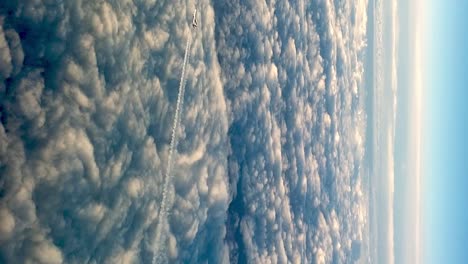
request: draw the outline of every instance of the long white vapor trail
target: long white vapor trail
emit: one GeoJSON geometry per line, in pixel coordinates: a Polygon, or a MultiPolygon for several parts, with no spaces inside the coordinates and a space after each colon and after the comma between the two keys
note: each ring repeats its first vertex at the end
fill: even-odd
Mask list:
{"type": "Polygon", "coordinates": [[[180,119],[180,111],[183,106],[185,87],[185,70],[190,58],[191,36],[189,35],[186,46],[182,70],[180,81],[175,113],[173,122],[171,138],[167,163],[166,172],[165,171],[162,199],[159,215],[159,220],[156,231],[156,247],[153,259],[153,264],[158,263],[167,263],[167,258],[165,253],[166,243],[165,243],[167,235],[164,228],[167,223],[167,218],[170,202],[168,201],[169,197],[168,193],[172,179],[172,160],[174,149],[177,144],[177,131],[180,119]]]}

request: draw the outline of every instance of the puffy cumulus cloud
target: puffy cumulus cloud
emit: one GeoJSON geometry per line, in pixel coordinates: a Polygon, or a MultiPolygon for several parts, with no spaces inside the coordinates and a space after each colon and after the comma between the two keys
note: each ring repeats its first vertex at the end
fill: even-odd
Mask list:
{"type": "Polygon", "coordinates": [[[191,31],[189,23],[194,4],[183,1],[162,2],[158,1],[53,1],[7,1],[0,10],[0,223],[0,263],[150,263],[154,251],[165,170],[185,45],[188,38],[192,37],[191,59],[187,66],[187,88],[181,123],[171,186],[172,201],[167,239],[168,257],[175,262],[216,261],[227,257],[228,248],[224,245],[226,213],[229,201],[229,189],[227,173],[227,141],[228,119],[214,37],[214,11],[207,1],[199,1],[199,9],[204,11],[198,31],[191,31]]]}
{"type": "Polygon", "coordinates": [[[25,263],[151,263],[156,245],[164,244],[168,260],[177,263],[213,262],[298,263],[343,263],[358,258],[367,213],[360,169],[366,136],[362,92],[362,54],[365,43],[367,1],[232,1],[220,2],[198,1],[199,28],[193,31],[189,24],[195,3],[191,1],[13,1],[6,3],[0,12],[0,219],[0,262],[25,263]],[[169,212],[164,236],[157,235],[165,171],[185,46],[189,37],[193,41],[186,73],[186,87],[169,190],[169,212]],[[166,241],[154,241],[163,236],[166,241]]]}
{"type": "Polygon", "coordinates": [[[226,239],[230,249],[231,261],[265,263],[348,263],[360,257],[358,246],[365,238],[367,207],[361,171],[364,150],[366,118],[364,108],[363,77],[364,67],[362,59],[366,41],[366,15],[367,1],[231,1],[227,4],[215,2],[217,51],[223,74],[224,89],[231,115],[229,133],[231,148],[228,166],[233,199],[229,207],[226,239]]]}

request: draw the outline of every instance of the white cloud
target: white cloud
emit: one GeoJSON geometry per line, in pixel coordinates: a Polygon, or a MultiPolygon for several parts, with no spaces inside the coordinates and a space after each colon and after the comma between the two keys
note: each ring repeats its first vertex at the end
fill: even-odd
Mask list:
{"type": "Polygon", "coordinates": [[[373,126],[375,133],[373,140],[374,148],[373,159],[374,169],[373,174],[374,184],[370,202],[375,209],[374,218],[375,223],[370,223],[373,227],[371,231],[372,240],[371,244],[378,245],[371,256],[371,261],[384,258],[387,263],[395,263],[394,220],[394,216],[395,166],[394,162],[395,136],[397,105],[397,88],[398,42],[397,1],[389,1],[387,2],[378,2],[375,8],[375,55],[375,73],[376,77],[375,82],[374,98],[375,118],[373,126]]]}
{"type": "Polygon", "coordinates": [[[12,69],[10,49],[9,49],[7,41],[5,37],[5,34],[2,27],[2,29],[0,32],[0,66],[1,64],[0,71],[1,77],[5,79],[9,77],[11,73],[12,69]]]}
{"type": "Polygon", "coordinates": [[[0,210],[0,221],[2,224],[0,228],[0,244],[1,242],[9,239],[13,233],[15,226],[15,219],[11,213],[7,208],[3,208],[1,209],[0,210]]]}
{"type": "MultiPolygon", "coordinates": [[[[0,41],[1,77],[13,80],[2,84],[0,158],[3,168],[1,216],[3,224],[1,232],[1,259],[10,262],[24,262],[28,256],[35,262],[45,261],[44,256],[49,256],[48,262],[145,262],[152,258],[154,233],[157,222],[163,171],[167,155],[168,133],[173,115],[173,90],[178,86],[173,80],[180,74],[181,46],[190,31],[186,12],[180,12],[186,3],[177,2],[167,5],[146,2],[138,5],[127,1],[109,1],[95,4],[59,2],[46,4],[27,2],[21,7],[14,3],[8,6],[22,24],[22,31],[31,34],[19,39],[20,31],[7,15],[2,25],[0,41]],[[181,31],[170,32],[175,28],[186,28],[181,31]]],[[[203,2],[200,7],[206,13],[202,20],[206,24],[193,37],[192,62],[187,69],[189,77],[186,108],[180,131],[182,142],[178,147],[181,159],[175,172],[179,181],[174,194],[177,200],[191,201],[187,204],[176,202],[173,209],[183,218],[190,214],[195,224],[179,229],[172,225],[169,230],[169,257],[182,259],[199,258],[219,259],[227,256],[223,247],[225,213],[229,200],[226,170],[227,150],[221,147],[225,144],[228,123],[214,44],[214,28],[207,26],[214,23],[213,9],[203,2]],[[218,244],[212,255],[202,255],[212,240],[218,244]],[[185,177],[187,186],[204,181],[204,188],[181,188],[185,177]],[[187,245],[195,245],[200,255],[192,256],[187,245]],[[212,233],[202,233],[209,228],[212,233]]]]}
{"type": "MultiPolygon", "coordinates": [[[[257,36],[249,25],[255,24],[255,28],[271,28],[262,24],[265,20],[262,15],[255,16],[251,10],[235,2],[234,9],[221,14],[218,22],[223,38],[217,39],[223,72],[226,77],[225,86],[233,115],[233,123],[231,127],[231,148],[239,166],[234,167],[234,174],[239,173],[242,195],[241,199],[249,209],[239,224],[228,227],[228,232],[242,232],[243,242],[230,248],[234,252],[245,247],[247,259],[264,262],[274,262],[284,255],[291,261],[300,255],[303,260],[331,261],[335,249],[342,260],[350,258],[350,241],[363,238],[364,218],[356,215],[366,215],[366,209],[362,195],[352,195],[357,200],[352,203],[348,202],[350,193],[360,190],[351,180],[355,165],[362,161],[365,116],[361,111],[351,112],[352,100],[345,99],[360,96],[347,87],[349,82],[361,85],[363,70],[361,58],[365,34],[365,22],[359,24],[364,30],[357,30],[344,19],[340,22],[336,14],[342,12],[344,18],[356,11],[354,5],[349,9],[345,6],[334,6],[333,2],[311,3],[307,12],[301,14],[301,2],[296,5],[283,1],[277,1],[271,31],[257,36]],[[308,241],[315,235],[315,242],[326,241],[320,248],[309,252],[303,246],[304,242],[294,235],[301,232],[304,220],[310,228],[307,233],[308,241]],[[274,43],[271,48],[272,62],[258,59],[255,47],[259,43],[274,43]],[[277,74],[277,83],[269,81],[265,69],[274,63],[277,74]],[[321,211],[323,224],[315,227],[316,212],[321,211]],[[339,213],[330,218],[330,208],[340,208],[339,213]],[[242,25],[242,33],[229,26],[234,23],[242,25]],[[235,20],[238,12],[242,14],[243,20],[235,20]],[[321,19],[319,14],[327,14],[327,19],[321,19]],[[309,212],[302,208],[317,208],[309,212]],[[344,226],[353,226],[353,230],[347,230],[344,226]],[[264,193],[268,193],[273,199],[266,198],[264,193]]],[[[366,4],[360,3],[360,14],[366,14],[366,4]]],[[[230,217],[235,220],[242,212],[235,212],[230,217]]]]}
{"type": "Polygon", "coordinates": [[[365,39],[365,1],[336,5],[331,1],[307,3],[282,1],[230,1],[228,5],[199,1],[199,29],[191,30],[189,22],[193,8],[182,1],[168,3],[148,1],[136,3],[115,0],[96,3],[24,3],[23,8],[15,3],[8,6],[23,24],[21,30],[10,23],[3,23],[0,39],[1,77],[11,79],[2,86],[0,145],[0,160],[5,177],[1,184],[0,218],[6,223],[0,230],[1,258],[9,262],[40,261],[49,253],[50,261],[69,263],[94,262],[107,263],[150,262],[153,256],[159,213],[178,83],[186,40],[191,33],[193,45],[188,66],[185,105],[182,111],[170,195],[172,200],[167,227],[167,257],[174,262],[221,262],[242,258],[263,263],[330,262],[336,255],[341,263],[351,256],[351,242],[363,238],[365,207],[359,180],[353,181],[355,168],[362,162],[365,122],[359,90],[363,76],[362,56],[365,39]],[[19,40],[18,34],[31,33],[19,40]],[[359,19],[350,23],[351,16],[359,19]]]}

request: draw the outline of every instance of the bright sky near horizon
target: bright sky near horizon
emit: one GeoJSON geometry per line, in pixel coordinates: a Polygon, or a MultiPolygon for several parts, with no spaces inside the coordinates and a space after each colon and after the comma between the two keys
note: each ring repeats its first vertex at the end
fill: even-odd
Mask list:
{"type": "MultiPolygon", "coordinates": [[[[395,234],[395,263],[427,263],[432,264],[444,263],[455,264],[468,263],[468,199],[466,189],[468,185],[468,139],[468,107],[465,101],[468,95],[468,31],[466,27],[468,20],[465,14],[468,9],[468,1],[451,1],[432,0],[408,3],[408,20],[403,22],[400,17],[400,29],[407,35],[409,64],[408,75],[400,74],[397,78],[408,79],[407,141],[406,165],[394,165],[406,167],[406,172],[400,175],[396,172],[395,181],[400,177],[406,177],[400,185],[396,184],[396,189],[403,187],[407,192],[402,199],[395,195],[395,217],[402,217],[403,221],[396,220],[395,232],[404,234],[395,234]],[[398,215],[398,200],[407,204],[399,207],[407,210],[402,215],[398,215]],[[407,32],[401,27],[408,27],[407,32]]],[[[406,61],[402,60],[398,65],[404,69],[406,61]]],[[[405,8],[403,3],[399,0],[399,8],[405,8]]]]}
{"type": "Polygon", "coordinates": [[[466,138],[468,134],[468,108],[465,103],[468,93],[466,86],[468,82],[468,30],[465,26],[468,22],[464,14],[468,7],[468,3],[433,0],[429,2],[415,1],[408,3],[398,0],[398,9],[408,9],[406,22],[401,14],[398,18],[399,44],[398,48],[403,55],[399,57],[398,110],[400,114],[395,128],[406,131],[406,140],[401,141],[396,134],[395,147],[395,194],[394,207],[395,227],[388,232],[395,232],[394,245],[395,263],[467,263],[468,255],[468,227],[468,208],[465,188],[468,184],[468,166],[466,160],[468,156],[468,146],[466,138]],[[406,101],[407,109],[403,109],[401,101],[406,101]],[[405,146],[399,146],[399,142],[406,142],[405,146]]]}
{"type": "Polygon", "coordinates": [[[371,226],[371,244],[374,248],[370,263],[420,263],[437,264],[441,263],[456,264],[468,263],[468,177],[468,105],[465,101],[468,97],[468,19],[466,15],[468,1],[418,0],[414,1],[394,0],[375,0],[375,43],[374,52],[375,77],[374,90],[376,103],[372,113],[375,117],[374,146],[376,150],[373,162],[373,186],[375,193],[371,191],[375,215],[371,215],[375,219],[376,227],[371,226]],[[396,101],[390,95],[396,78],[397,84],[396,101]],[[395,123],[388,117],[394,110],[397,114],[395,123]],[[397,75],[391,70],[396,57],[397,75]],[[396,5],[398,16],[393,15],[396,5]],[[395,101],[397,106],[392,108],[395,101]]]}
{"type": "Polygon", "coordinates": [[[424,91],[423,62],[425,48],[422,41],[424,25],[424,7],[422,1],[413,1],[409,2],[397,0],[397,18],[396,16],[397,58],[397,84],[397,99],[394,147],[395,193],[393,202],[394,214],[394,263],[425,263],[421,258],[421,183],[422,179],[421,166],[422,136],[422,114],[424,102],[423,95],[424,91]]]}

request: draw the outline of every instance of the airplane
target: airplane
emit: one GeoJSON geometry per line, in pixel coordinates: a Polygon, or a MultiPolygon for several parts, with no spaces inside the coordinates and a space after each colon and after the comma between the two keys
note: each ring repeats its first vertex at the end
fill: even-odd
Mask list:
{"type": "Polygon", "coordinates": [[[196,18],[197,10],[196,8],[193,14],[192,21],[192,27],[195,28],[198,26],[198,23],[196,18]]]}

